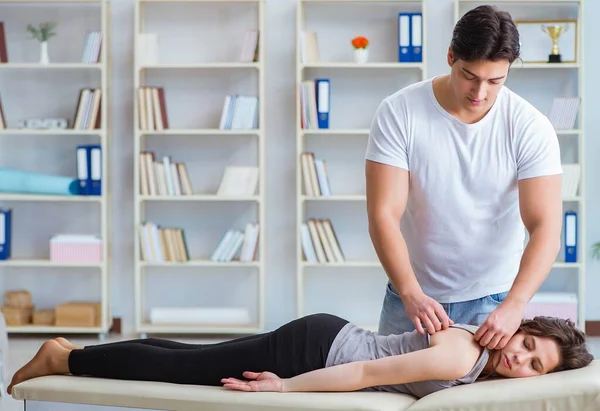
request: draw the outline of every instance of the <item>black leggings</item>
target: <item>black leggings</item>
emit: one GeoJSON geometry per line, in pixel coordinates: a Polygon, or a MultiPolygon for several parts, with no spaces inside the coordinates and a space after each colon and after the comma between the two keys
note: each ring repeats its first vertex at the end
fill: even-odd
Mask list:
{"type": "Polygon", "coordinates": [[[270,371],[282,378],[287,378],[317,369],[324,368],[330,347],[338,333],[349,322],[341,318],[327,314],[314,314],[294,320],[271,332],[244,337],[214,344],[187,344],[161,339],[148,339],[134,340],[90,346],[83,349],[71,351],[68,362],[70,372],[74,375],[83,375],[95,377],[127,380],[156,381],[172,383],[221,386],[221,379],[229,377],[243,379],[242,372],[247,371],[261,372],[270,371]]]}

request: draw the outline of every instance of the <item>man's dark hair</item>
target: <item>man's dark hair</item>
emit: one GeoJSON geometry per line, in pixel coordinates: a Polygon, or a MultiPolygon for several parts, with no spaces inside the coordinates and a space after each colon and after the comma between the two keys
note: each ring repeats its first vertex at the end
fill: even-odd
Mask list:
{"type": "Polygon", "coordinates": [[[520,53],[519,32],[511,16],[508,12],[500,10],[496,6],[482,5],[467,12],[456,24],[453,33],[450,48],[454,54],[455,61],[459,59],[467,61],[484,60],[493,61],[508,60],[511,65],[518,58],[520,53]]]}

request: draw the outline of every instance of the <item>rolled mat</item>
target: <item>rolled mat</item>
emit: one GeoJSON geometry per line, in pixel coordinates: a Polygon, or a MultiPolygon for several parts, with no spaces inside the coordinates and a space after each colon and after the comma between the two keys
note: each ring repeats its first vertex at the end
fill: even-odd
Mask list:
{"type": "Polygon", "coordinates": [[[0,168],[0,192],[39,194],[60,195],[76,195],[80,194],[79,183],[77,179],[70,177],[32,172],[8,168],[0,168]]]}

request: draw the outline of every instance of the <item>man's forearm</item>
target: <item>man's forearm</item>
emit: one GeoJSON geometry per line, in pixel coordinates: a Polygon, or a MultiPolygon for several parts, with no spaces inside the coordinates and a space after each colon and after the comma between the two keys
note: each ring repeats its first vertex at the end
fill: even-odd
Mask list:
{"type": "Polygon", "coordinates": [[[560,246],[555,230],[539,228],[532,232],[530,239],[524,251],[521,262],[518,274],[506,298],[508,302],[515,303],[524,307],[540,287],[547,277],[557,256],[560,246]]]}
{"type": "Polygon", "coordinates": [[[411,265],[407,246],[404,238],[400,230],[399,224],[393,217],[387,216],[371,217],[369,220],[369,233],[376,252],[380,261],[392,284],[401,297],[413,293],[422,291],[417,280],[411,265]]]}

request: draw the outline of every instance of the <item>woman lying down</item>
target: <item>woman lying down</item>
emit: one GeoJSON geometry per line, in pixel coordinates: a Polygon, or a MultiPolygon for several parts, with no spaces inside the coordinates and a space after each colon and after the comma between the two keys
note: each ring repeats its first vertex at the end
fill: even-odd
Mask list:
{"type": "Polygon", "coordinates": [[[473,340],[477,327],[458,324],[430,336],[416,331],[396,335],[384,336],[362,329],[339,317],[327,314],[314,314],[294,320],[273,331],[214,344],[194,345],[159,339],[132,340],[78,348],[62,338],[46,341],[32,360],[16,373],[8,389],[10,394],[15,384],[40,376],[63,374],[125,380],[156,381],[169,383],[223,386],[227,389],[246,391],[302,392],[372,390],[405,393],[419,398],[437,391],[491,377],[513,378],[534,376],[562,370],[584,367],[594,359],[586,347],[583,333],[576,329],[573,322],[556,318],[540,317],[523,321],[519,329],[502,350],[489,350],[473,340]]]}

